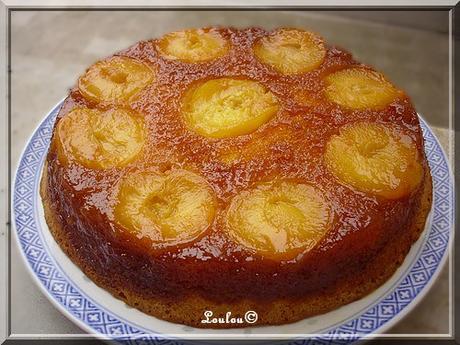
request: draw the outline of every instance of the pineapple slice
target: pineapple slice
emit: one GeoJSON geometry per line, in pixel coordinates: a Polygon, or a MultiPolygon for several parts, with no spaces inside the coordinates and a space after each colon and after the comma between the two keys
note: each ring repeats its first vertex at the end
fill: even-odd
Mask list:
{"type": "Polygon", "coordinates": [[[220,35],[216,30],[210,29],[192,29],[188,30],[173,32],[166,35],[158,42],[158,47],[163,56],[174,61],[175,59],[191,63],[196,63],[208,61],[222,56],[227,53],[230,47],[229,42],[220,35]]]}
{"type": "Polygon", "coordinates": [[[85,74],[80,78],[78,83],[79,89],[83,96],[88,99],[97,102],[117,102],[122,103],[127,101],[133,96],[140,92],[146,86],[154,80],[154,72],[146,65],[131,58],[116,56],[108,60],[98,62],[89,68],[85,74]]]}
{"type": "Polygon", "coordinates": [[[213,138],[220,138],[231,137],[251,133],[274,116],[279,108],[278,102],[275,96],[262,85],[254,81],[228,78],[222,78],[207,81],[190,89],[184,97],[182,113],[186,124],[189,129],[203,136],[213,138]]]}
{"type": "Polygon", "coordinates": [[[351,68],[332,73],[325,77],[326,86],[325,93],[326,97],[333,102],[347,108],[356,109],[380,109],[385,107],[403,93],[394,87],[391,83],[386,80],[382,74],[369,70],[361,68],[351,68]]]}
{"type": "Polygon", "coordinates": [[[252,250],[256,251],[265,256],[277,259],[292,259],[302,251],[311,250],[320,240],[329,229],[331,221],[331,210],[326,200],[318,189],[308,184],[304,184],[283,180],[257,184],[253,189],[238,194],[232,201],[227,213],[227,225],[230,235],[239,243],[252,250]]]}
{"type": "Polygon", "coordinates": [[[146,135],[145,134],[143,119],[130,110],[120,108],[103,111],[85,108],[76,108],[59,121],[57,128],[57,136],[61,154],[60,156],[65,162],[67,158],[71,157],[84,166],[89,168],[100,169],[104,169],[122,166],[133,160],[139,153],[143,146],[146,135]]]}
{"type": "Polygon", "coordinates": [[[122,181],[118,196],[118,202],[114,212],[116,221],[125,228],[140,238],[147,238],[157,244],[174,244],[191,241],[205,231],[213,221],[216,205],[213,191],[205,179],[194,173],[184,170],[176,170],[163,174],[146,171],[127,176],[122,181]]]}
{"type": "Polygon", "coordinates": [[[281,29],[268,36],[263,38],[256,43],[254,47],[254,52],[257,58],[263,62],[271,66],[280,73],[288,75],[309,72],[320,66],[324,59],[326,54],[326,50],[322,39],[311,32],[293,29],[281,29]]]}
{"type": "Polygon", "coordinates": [[[411,138],[396,130],[380,124],[364,122],[358,122],[340,129],[340,134],[332,136],[327,144],[324,158],[328,169],[344,184],[365,192],[391,199],[401,198],[409,193],[420,184],[423,174],[423,168],[420,162],[418,152],[411,138]]]}

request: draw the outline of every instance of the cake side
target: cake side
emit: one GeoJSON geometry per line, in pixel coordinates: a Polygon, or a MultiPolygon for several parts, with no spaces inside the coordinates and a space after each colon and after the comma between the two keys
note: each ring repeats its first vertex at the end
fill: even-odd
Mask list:
{"type": "MultiPolygon", "coordinates": [[[[229,311],[236,317],[243,317],[247,311],[256,311],[258,316],[257,322],[251,326],[284,324],[297,321],[301,319],[330,311],[359,299],[373,291],[389,279],[403,262],[413,243],[417,240],[424,229],[427,217],[431,209],[432,199],[432,186],[431,177],[428,171],[425,177],[419,205],[408,228],[401,232],[400,237],[395,238],[369,261],[360,271],[348,276],[332,285],[311,293],[299,299],[277,299],[267,303],[246,299],[228,303],[205,299],[199,292],[193,292],[179,298],[175,296],[151,297],[126,288],[124,284],[118,284],[117,279],[106,275],[102,275],[94,269],[95,265],[83,255],[76,251],[68,232],[63,225],[63,220],[56,211],[55,205],[49,196],[47,169],[45,164],[41,180],[40,192],[43,202],[45,217],[50,230],[54,238],[70,259],[93,281],[99,286],[110,292],[114,297],[123,301],[129,305],[155,317],[172,322],[179,323],[195,327],[210,327],[201,322],[204,318],[204,312],[209,310],[217,317],[223,317],[229,311]]],[[[212,324],[214,328],[247,327],[247,324],[212,324]]]]}

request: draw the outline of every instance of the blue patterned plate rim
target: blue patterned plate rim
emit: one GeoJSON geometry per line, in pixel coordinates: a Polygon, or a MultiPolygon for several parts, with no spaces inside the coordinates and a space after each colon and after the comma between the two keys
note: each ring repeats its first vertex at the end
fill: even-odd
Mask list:
{"type": "MultiPolygon", "coordinates": [[[[42,240],[40,221],[36,212],[37,204],[42,202],[37,192],[41,170],[48,148],[54,121],[64,101],[61,101],[53,108],[35,130],[26,145],[21,155],[15,175],[11,202],[14,217],[13,226],[20,252],[35,282],[52,303],[66,316],[84,330],[101,338],[132,342],[137,344],[136,340],[142,340],[149,344],[156,344],[165,338],[165,335],[153,333],[122,318],[105,309],[92,300],[74,284],[72,280],[53,258],[46,243],[42,240]],[[113,322],[111,330],[117,329],[114,325],[118,326],[121,333],[110,332],[105,326],[96,325],[80,314],[76,315],[71,305],[56,292],[52,291],[51,278],[47,279],[40,271],[43,267],[51,269],[66,288],[76,292],[98,312],[113,322]]],[[[430,217],[426,237],[414,259],[397,282],[397,286],[391,288],[363,310],[344,321],[330,327],[320,334],[313,335],[308,339],[303,339],[302,344],[318,343],[337,344],[348,344],[363,338],[368,338],[384,332],[410,311],[427,293],[439,274],[447,258],[453,222],[453,214],[454,194],[452,173],[446,156],[438,140],[422,117],[418,115],[425,140],[425,149],[433,177],[433,206],[430,217]]]]}

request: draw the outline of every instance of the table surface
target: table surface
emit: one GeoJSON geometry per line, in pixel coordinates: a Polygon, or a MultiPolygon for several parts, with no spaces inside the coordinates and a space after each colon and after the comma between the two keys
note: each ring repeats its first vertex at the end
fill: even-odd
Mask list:
{"type": "MultiPolygon", "coordinates": [[[[198,27],[216,24],[238,26],[262,26],[269,28],[284,26],[309,28],[320,33],[330,43],[345,47],[360,61],[367,63],[382,71],[396,84],[410,95],[419,113],[423,114],[434,130],[446,150],[449,144],[448,117],[448,38],[446,34],[378,24],[347,19],[322,13],[302,12],[208,12],[190,11],[186,12],[172,11],[153,12],[149,11],[132,12],[66,11],[42,12],[13,12],[11,23],[12,36],[11,53],[11,153],[12,169],[16,168],[19,155],[32,131],[52,107],[64,97],[86,67],[98,60],[126,47],[139,40],[159,36],[167,32],[187,27],[198,27]]],[[[11,245],[11,329],[13,334],[78,334],[83,332],[59,312],[38,289],[26,269],[15,244],[11,245]]],[[[445,334],[449,332],[449,272],[447,264],[425,299],[404,319],[391,329],[389,333],[424,334],[445,334]]]]}

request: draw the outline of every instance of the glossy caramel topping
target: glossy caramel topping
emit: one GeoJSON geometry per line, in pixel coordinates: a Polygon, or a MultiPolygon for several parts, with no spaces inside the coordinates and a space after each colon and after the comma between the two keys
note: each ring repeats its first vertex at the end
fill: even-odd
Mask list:
{"type": "Polygon", "coordinates": [[[192,87],[187,93],[183,101],[182,114],[187,125],[191,130],[205,137],[218,138],[231,137],[251,133],[274,116],[278,112],[279,106],[276,97],[262,85],[254,81],[228,78],[210,80],[192,87]]]}
{"type": "Polygon", "coordinates": [[[326,52],[322,39],[314,34],[310,32],[294,29],[280,29],[270,35],[263,38],[254,45],[254,53],[258,59],[274,68],[279,72],[285,74],[295,74],[308,72],[313,70],[319,66],[325,58],[326,52]]]}
{"type": "Polygon", "coordinates": [[[174,60],[176,59],[190,63],[197,63],[215,59],[227,53],[230,46],[229,42],[222,37],[216,30],[210,29],[190,29],[166,34],[158,43],[158,47],[161,53],[165,58],[174,60]]]}
{"type": "Polygon", "coordinates": [[[288,142],[292,139],[293,133],[292,129],[286,126],[280,126],[273,128],[269,135],[266,134],[257,136],[248,141],[243,147],[236,147],[232,146],[224,148],[218,155],[219,160],[228,165],[232,165],[241,162],[247,163],[254,159],[254,157],[268,157],[276,147],[288,142]]]}
{"type": "Polygon", "coordinates": [[[60,157],[65,163],[69,160],[75,160],[82,165],[91,169],[104,169],[123,166],[134,159],[140,153],[145,141],[145,131],[142,117],[130,110],[119,108],[110,109],[105,111],[86,108],[75,108],[58,123],[57,134],[60,151],[60,157]]]}
{"type": "Polygon", "coordinates": [[[79,80],[79,89],[83,96],[88,99],[97,102],[105,102],[124,103],[134,96],[153,81],[154,77],[153,69],[138,61],[129,58],[116,56],[106,60],[98,62],[89,68],[85,74],[79,80]]]}
{"type": "Polygon", "coordinates": [[[248,248],[260,252],[266,256],[285,259],[295,257],[300,250],[305,251],[312,249],[325,234],[330,224],[331,212],[329,204],[319,190],[308,184],[301,184],[290,181],[274,181],[265,183],[260,183],[251,190],[242,192],[232,200],[227,214],[227,223],[231,236],[248,248]]]}
{"type": "Polygon", "coordinates": [[[331,137],[327,145],[325,153],[325,161],[328,167],[340,181],[359,190],[392,199],[403,197],[409,193],[419,185],[423,175],[423,170],[416,147],[410,137],[391,127],[375,123],[363,122],[358,122],[340,129],[340,133],[331,137]]]}
{"type": "Polygon", "coordinates": [[[401,91],[397,90],[394,86],[385,79],[383,75],[377,72],[362,68],[351,68],[335,72],[325,77],[326,86],[325,93],[328,99],[342,106],[354,109],[380,109],[386,106],[390,103],[397,97],[401,95],[401,91]]]}
{"type": "Polygon", "coordinates": [[[121,183],[117,199],[118,203],[115,208],[115,218],[117,222],[140,238],[146,238],[161,246],[187,242],[194,239],[209,227],[214,217],[215,211],[215,204],[213,192],[206,180],[194,173],[184,170],[176,170],[165,173],[159,173],[148,171],[143,171],[127,175],[121,183]]]}
{"type": "MultiPolygon", "coordinates": [[[[214,274],[214,267],[227,277],[215,291],[225,290],[228,281],[236,282],[234,272],[245,263],[247,277],[270,268],[273,273],[313,260],[313,267],[320,257],[325,267],[348,263],[351,254],[366,255],[409,221],[419,191],[420,169],[426,172],[427,166],[423,154],[423,141],[416,113],[407,96],[402,94],[382,108],[351,108],[334,104],[326,96],[326,77],[338,71],[355,68],[357,64],[347,52],[335,47],[327,47],[322,62],[307,73],[285,74],[261,62],[254,49],[257,44],[281,31],[268,32],[257,28],[243,29],[211,29],[231,43],[228,52],[218,58],[196,63],[167,58],[158,48],[158,40],[142,41],[120,53],[123,58],[140,63],[156,73],[154,79],[133,97],[123,102],[124,109],[143,122],[144,140],[118,141],[128,146],[143,142],[142,149],[131,159],[122,157],[132,150],[124,148],[115,152],[121,163],[110,169],[95,168],[90,164],[56,164],[56,158],[76,159],[70,148],[76,152],[85,146],[80,143],[92,130],[67,129],[79,138],[60,155],[63,147],[59,133],[69,123],[85,121],[86,115],[77,121],[73,112],[83,108],[103,114],[120,101],[93,103],[79,87],[72,91],[60,112],[48,162],[56,200],[62,200],[61,211],[74,215],[81,234],[87,228],[109,238],[108,242],[118,244],[122,253],[139,253],[143,258],[184,270],[179,274],[166,271],[161,282],[170,282],[177,289],[176,278],[182,282],[185,273],[191,282],[203,281],[205,269],[214,274]],[[262,242],[261,238],[274,240],[278,234],[274,228],[264,237],[261,228],[254,227],[253,238],[246,218],[235,211],[235,229],[244,229],[231,232],[228,219],[230,203],[250,204],[240,195],[246,195],[249,200],[268,200],[258,189],[267,181],[286,181],[318,192],[308,200],[324,200],[325,207],[333,216],[322,229],[323,220],[316,224],[302,213],[311,202],[296,206],[297,200],[307,199],[308,192],[294,192],[294,205],[306,221],[295,212],[284,212],[296,230],[293,235],[284,227],[286,249],[281,242],[262,242]],[[351,178],[363,170],[354,163],[341,163],[359,149],[332,144],[337,136],[350,125],[365,121],[390,128],[393,152],[401,153],[400,162],[408,168],[399,172],[394,164],[380,164],[378,180],[364,179],[367,189],[359,188],[337,175],[335,168],[351,178]],[[170,190],[181,182],[169,183],[169,171],[191,171],[199,177],[174,192],[171,198],[157,197],[159,184],[170,190]],[[393,174],[399,179],[397,190],[403,196],[391,200],[373,191],[386,189],[377,184],[393,174]],[[185,218],[173,205],[181,199],[180,193],[185,193],[181,208],[191,211],[185,218]],[[410,158],[416,150],[420,156],[412,166],[410,158]],[[413,193],[406,195],[402,186],[411,186],[413,193]],[[325,158],[326,146],[332,147],[328,155],[330,162],[325,158]],[[202,200],[202,206],[196,206],[192,200],[202,200]]],[[[90,154],[87,161],[94,162],[104,161],[90,154]]],[[[290,286],[288,281],[273,292],[280,291],[290,286]]],[[[267,217],[276,223],[276,212],[267,217]]],[[[105,133],[119,128],[111,125],[105,133]]],[[[239,284],[246,281],[240,276],[239,284]]],[[[101,262],[111,261],[102,257],[101,262]]]]}

